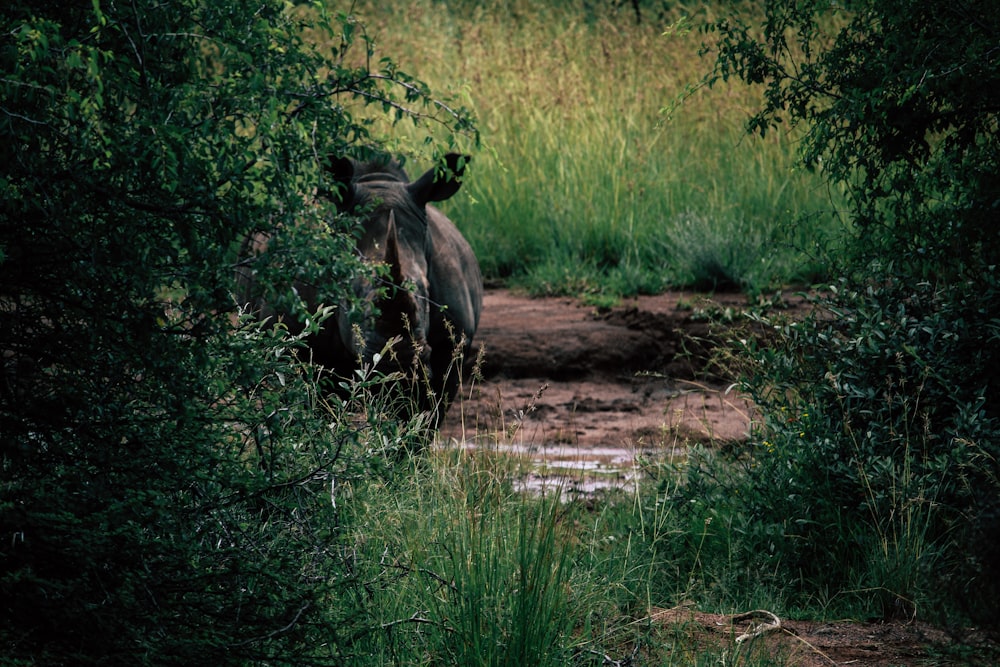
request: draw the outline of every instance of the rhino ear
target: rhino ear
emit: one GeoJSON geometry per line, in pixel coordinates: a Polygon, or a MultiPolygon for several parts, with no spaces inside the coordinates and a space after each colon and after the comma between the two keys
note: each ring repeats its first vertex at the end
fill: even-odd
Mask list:
{"type": "Polygon", "coordinates": [[[327,172],[331,175],[339,196],[339,205],[341,209],[349,209],[353,204],[353,181],[355,170],[353,161],[345,157],[331,158],[330,163],[325,168],[327,172]]]}
{"type": "Polygon", "coordinates": [[[467,165],[471,160],[470,156],[449,153],[445,157],[445,173],[439,177],[435,168],[429,170],[416,181],[406,187],[416,203],[421,206],[433,201],[443,201],[453,196],[461,187],[461,178],[467,165]]]}

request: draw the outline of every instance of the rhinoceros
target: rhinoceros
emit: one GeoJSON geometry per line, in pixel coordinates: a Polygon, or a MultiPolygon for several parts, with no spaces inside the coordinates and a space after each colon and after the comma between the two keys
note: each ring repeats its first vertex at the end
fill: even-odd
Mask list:
{"type": "MultiPolygon", "coordinates": [[[[436,426],[456,394],[462,358],[467,354],[479,323],[483,292],[480,269],[474,253],[455,225],[429,202],[443,201],[457,193],[468,157],[448,153],[443,170],[430,169],[413,182],[395,161],[360,163],[347,158],[334,159],[328,168],[340,190],[340,209],[364,216],[357,249],[366,263],[383,264],[389,269],[383,279],[359,278],[352,284],[356,307],[341,304],[308,343],[314,361],[338,377],[349,378],[361,364],[370,365],[378,358],[376,369],[403,372],[417,409],[430,413],[431,424],[436,426]],[[391,341],[390,354],[380,354],[391,341]]],[[[322,286],[296,285],[296,290],[311,308],[317,307],[322,286]]],[[[266,252],[267,241],[258,234],[248,245],[254,253],[266,252]]],[[[252,278],[244,266],[240,291],[243,295],[252,292],[252,278]]],[[[258,304],[263,316],[276,314],[265,304],[258,304]]]]}

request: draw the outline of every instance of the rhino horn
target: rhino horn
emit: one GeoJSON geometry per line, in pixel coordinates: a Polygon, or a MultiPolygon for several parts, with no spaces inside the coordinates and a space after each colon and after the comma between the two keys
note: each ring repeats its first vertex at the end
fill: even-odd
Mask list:
{"type": "Polygon", "coordinates": [[[390,276],[393,284],[397,286],[402,286],[404,278],[402,264],[400,259],[399,244],[394,212],[390,211],[387,227],[387,234],[385,244],[385,255],[384,260],[390,269],[390,276]]]}

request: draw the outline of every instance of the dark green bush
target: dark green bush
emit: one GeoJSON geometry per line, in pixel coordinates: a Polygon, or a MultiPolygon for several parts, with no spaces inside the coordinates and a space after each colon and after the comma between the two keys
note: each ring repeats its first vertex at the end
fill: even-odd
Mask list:
{"type": "Polygon", "coordinates": [[[818,316],[794,324],[762,319],[767,336],[745,344],[747,387],[764,415],[746,460],[746,476],[734,485],[746,514],[747,558],[801,580],[801,596],[853,590],[888,614],[923,612],[930,601],[993,625],[998,580],[997,555],[1000,440],[1000,374],[997,204],[1000,200],[1000,144],[996,142],[1000,61],[994,55],[1000,20],[992,2],[925,3],[911,0],[849,2],[772,0],[759,27],[726,18],[709,27],[718,57],[713,82],[733,76],[764,87],[764,102],[748,127],[762,135],[787,122],[804,129],[803,160],[849,194],[854,232],[846,256],[829,259],[844,280],[821,291],[818,316]]]}
{"type": "Polygon", "coordinates": [[[380,72],[350,67],[347,54],[360,31],[353,18],[267,0],[251,4],[204,0],[153,3],[5,3],[0,11],[0,185],[0,642],[4,664],[339,664],[354,622],[347,600],[355,584],[334,501],[344,482],[384,470],[381,452],[407,435],[391,421],[374,419],[367,426],[326,408],[310,368],[293,354],[302,341],[280,329],[234,318],[234,267],[240,242],[252,231],[299,228],[307,239],[261,282],[275,295],[293,279],[326,281],[330,304],[357,265],[351,257],[353,221],[336,215],[334,204],[313,194],[324,189],[322,159],[377,144],[361,114],[371,101],[395,113],[398,97],[416,110],[429,98],[424,87],[382,60],[380,72]],[[324,31],[340,47],[320,54],[303,41],[306,29],[324,31]]]}
{"type": "Polygon", "coordinates": [[[744,353],[753,363],[747,386],[766,416],[747,460],[743,507],[771,539],[756,546],[819,587],[837,588],[852,580],[864,589],[886,588],[887,604],[900,599],[987,603],[995,591],[994,541],[1000,482],[996,461],[1000,450],[1000,412],[986,397],[996,395],[998,380],[993,372],[998,325],[988,309],[998,296],[996,276],[984,276],[983,284],[954,286],[946,295],[926,283],[909,286],[896,282],[856,290],[844,288],[824,297],[821,314],[804,322],[787,322],[774,329],[768,346],[750,340],[744,353]]]}

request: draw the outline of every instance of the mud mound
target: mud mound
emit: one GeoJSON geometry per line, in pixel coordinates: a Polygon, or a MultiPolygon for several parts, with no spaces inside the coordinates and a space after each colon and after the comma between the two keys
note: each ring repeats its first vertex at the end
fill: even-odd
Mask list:
{"type": "Polygon", "coordinates": [[[662,373],[675,378],[694,379],[704,370],[711,348],[721,341],[713,332],[706,315],[709,310],[745,305],[745,299],[739,294],[709,301],[706,297],[689,293],[676,293],[632,299],[615,308],[597,309],[570,298],[529,298],[503,290],[489,290],[486,295],[483,315],[476,341],[476,346],[485,346],[487,353],[483,373],[486,378],[519,378],[538,377],[553,380],[567,380],[598,376],[622,378],[642,372],[662,373]]]}
{"type": "MultiPolygon", "coordinates": [[[[503,290],[488,290],[475,346],[483,348],[482,383],[468,388],[449,416],[442,434],[461,440],[515,429],[530,444],[567,443],[582,447],[658,447],[683,445],[691,441],[725,441],[744,438],[753,409],[745,399],[728,391],[731,383],[710,363],[718,346],[726,344],[728,332],[710,323],[709,313],[734,313],[747,305],[745,297],[736,293],[713,297],[684,292],[630,299],[613,308],[600,310],[568,298],[533,298],[503,290]]],[[[804,300],[792,300],[793,307],[804,306],[804,300]]]]}

